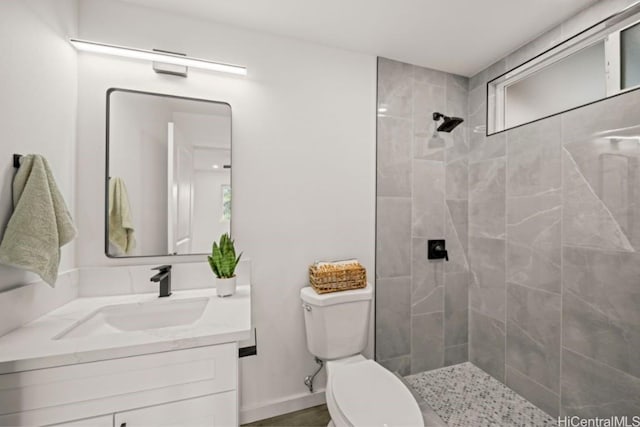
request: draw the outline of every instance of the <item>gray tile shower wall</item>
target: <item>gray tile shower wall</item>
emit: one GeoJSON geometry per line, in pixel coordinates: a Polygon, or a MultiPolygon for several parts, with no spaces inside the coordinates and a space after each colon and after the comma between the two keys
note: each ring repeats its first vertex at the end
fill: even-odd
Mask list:
{"type": "MultiPolygon", "coordinates": [[[[571,34],[581,26],[572,21],[566,23],[471,78],[469,85],[469,206],[469,360],[553,416],[572,415],[587,417],[640,414],[640,139],[624,140],[605,138],[603,133],[617,129],[634,130],[640,135],[640,91],[635,91],[488,137],[482,132],[486,113],[486,82],[571,34]]],[[[594,22],[613,12],[613,2],[622,7],[630,1],[599,2],[576,19],[587,16],[594,22]]]]}
{"type": "Polygon", "coordinates": [[[391,370],[406,375],[466,361],[468,357],[468,211],[468,142],[467,121],[468,78],[380,58],[378,62],[377,212],[376,273],[377,292],[376,303],[376,359],[391,370]],[[433,112],[465,118],[465,122],[449,134],[439,133],[440,139],[434,139],[433,112]],[[427,240],[446,239],[450,262],[427,260],[427,240]]]}
{"type": "Polygon", "coordinates": [[[601,133],[617,129],[640,131],[640,91],[631,92],[540,121],[486,137],[486,82],[636,0],[610,0],[597,3],[469,79],[382,58],[378,62],[377,219],[377,280],[376,359],[402,376],[469,360],[553,416],[576,415],[585,417],[640,414],[640,177],[640,139],[605,139],[601,133]],[[441,134],[434,140],[433,111],[464,117],[466,121],[450,134],[441,134]],[[446,238],[451,261],[427,261],[426,242],[434,238],[446,238]]]}

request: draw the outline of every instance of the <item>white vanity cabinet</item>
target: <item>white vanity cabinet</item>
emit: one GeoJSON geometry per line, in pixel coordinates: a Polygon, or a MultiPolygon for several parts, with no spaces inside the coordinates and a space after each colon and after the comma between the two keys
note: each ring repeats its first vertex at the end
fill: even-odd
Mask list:
{"type": "Polygon", "coordinates": [[[236,392],[231,391],[184,400],[115,414],[114,419],[114,427],[180,426],[184,427],[229,426],[237,425],[237,417],[229,409],[235,407],[236,392]]]}
{"type": "Polygon", "coordinates": [[[103,360],[0,375],[0,426],[94,426],[98,427],[185,426],[238,426],[238,347],[236,342],[103,360]]]}

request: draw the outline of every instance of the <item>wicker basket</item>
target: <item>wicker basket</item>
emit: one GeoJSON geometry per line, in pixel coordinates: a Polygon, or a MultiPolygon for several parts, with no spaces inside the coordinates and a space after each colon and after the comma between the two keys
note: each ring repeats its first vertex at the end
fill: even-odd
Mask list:
{"type": "Polygon", "coordinates": [[[364,288],[367,284],[365,268],[357,262],[343,264],[325,264],[319,265],[315,264],[309,267],[309,280],[311,285],[318,294],[364,288]]]}

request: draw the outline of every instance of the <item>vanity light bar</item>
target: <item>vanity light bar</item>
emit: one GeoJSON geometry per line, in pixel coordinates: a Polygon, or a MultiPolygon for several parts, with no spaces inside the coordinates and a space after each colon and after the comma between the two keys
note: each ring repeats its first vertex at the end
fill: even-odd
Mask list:
{"type": "Polygon", "coordinates": [[[78,50],[144,60],[184,66],[203,69],[240,75],[246,75],[247,71],[246,67],[236,65],[220,63],[202,59],[162,52],[114,45],[78,39],[70,38],[69,41],[78,50]]]}

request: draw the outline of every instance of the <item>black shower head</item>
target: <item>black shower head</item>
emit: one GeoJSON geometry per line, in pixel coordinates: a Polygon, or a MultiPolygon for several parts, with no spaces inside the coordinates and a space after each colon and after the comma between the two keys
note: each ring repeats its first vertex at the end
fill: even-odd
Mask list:
{"type": "Polygon", "coordinates": [[[443,120],[443,122],[438,126],[437,131],[440,131],[449,133],[461,123],[464,121],[462,118],[456,117],[449,117],[437,112],[432,114],[434,121],[443,120]]]}
{"type": "Polygon", "coordinates": [[[443,123],[436,130],[446,132],[450,132],[461,123],[464,121],[462,118],[454,117],[445,117],[443,123]]]}

